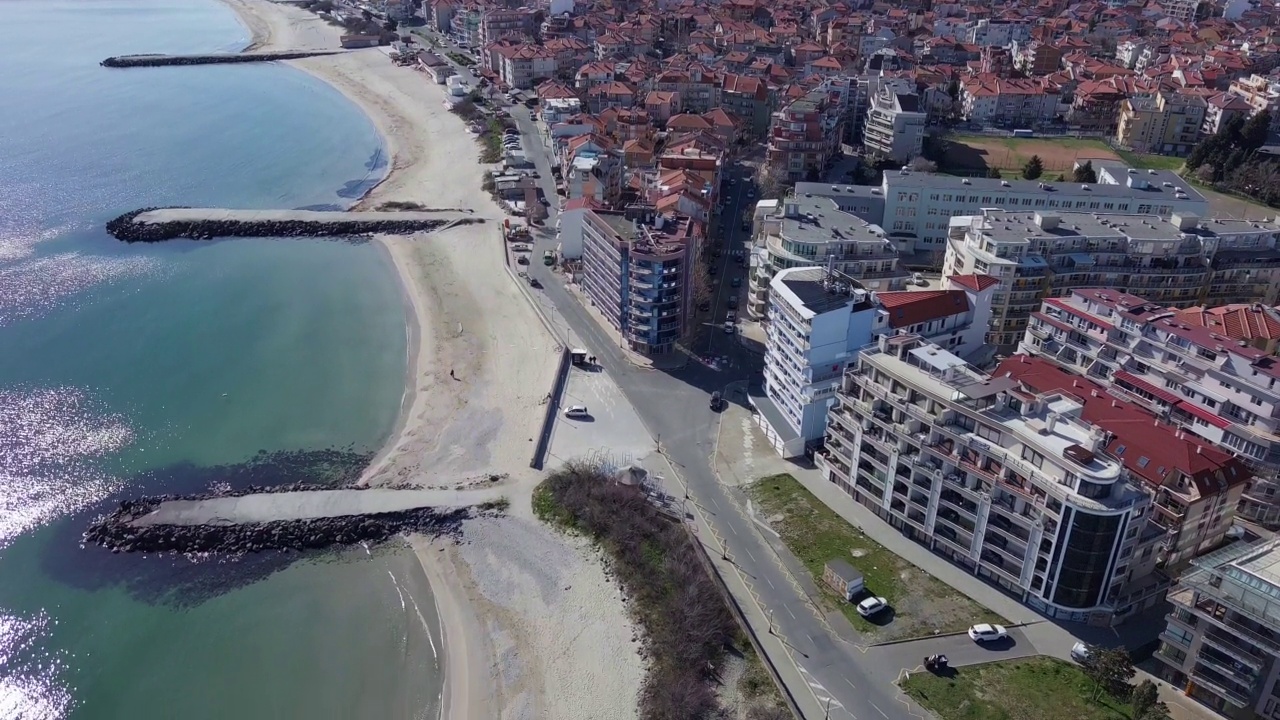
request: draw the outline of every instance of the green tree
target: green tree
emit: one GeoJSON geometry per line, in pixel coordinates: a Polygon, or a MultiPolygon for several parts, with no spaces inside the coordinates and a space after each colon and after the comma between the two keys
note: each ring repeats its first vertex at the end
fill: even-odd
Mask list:
{"type": "Polygon", "coordinates": [[[1030,159],[1024,166],[1022,173],[1023,178],[1029,180],[1034,180],[1038,178],[1042,175],[1044,169],[1042,159],[1037,155],[1033,155],[1030,159]]]}
{"type": "Polygon", "coordinates": [[[1154,706],[1147,710],[1145,714],[1140,717],[1135,716],[1133,720],[1171,720],[1171,715],[1168,705],[1162,701],[1158,701],[1154,706]]]}
{"type": "Polygon", "coordinates": [[[1135,720],[1144,720],[1152,709],[1159,703],[1158,690],[1155,684],[1150,679],[1144,679],[1134,688],[1130,696],[1131,718],[1135,720]]]}
{"type": "Polygon", "coordinates": [[[372,13],[367,9],[362,9],[361,14],[362,18],[366,21],[372,21],[373,17],[372,13]]]}
{"type": "Polygon", "coordinates": [[[1097,700],[1102,691],[1106,691],[1114,696],[1123,697],[1128,689],[1128,682],[1136,673],[1128,652],[1123,648],[1105,648],[1094,645],[1088,645],[1088,655],[1083,664],[1084,673],[1095,683],[1093,700],[1097,700]]]}
{"type": "Polygon", "coordinates": [[[398,24],[396,20],[392,19],[387,19],[384,24],[383,27],[386,31],[390,32],[394,32],[398,29],[398,24]]]}
{"type": "Polygon", "coordinates": [[[1081,183],[1097,183],[1097,175],[1091,161],[1087,160],[1085,164],[1077,167],[1073,171],[1073,181],[1081,183]]]}
{"type": "Polygon", "coordinates": [[[1060,173],[1057,177],[1056,181],[1059,182],[1066,182],[1066,179],[1065,174],[1060,173]]]}
{"type": "Polygon", "coordinates": [[[1256,150],[1264,145],[1268,137],[1271,121],[1271,112],[1264,110],[1252,117],[1241,129],[1241,146],[1248,151],[1256,150]]]}
{"type": "Polygon", "coordinates": [[[990,178],[997,179],[1002,178],[1002,174],[998,168],[993,168],[988,171],[987,177],[990,178]]]}

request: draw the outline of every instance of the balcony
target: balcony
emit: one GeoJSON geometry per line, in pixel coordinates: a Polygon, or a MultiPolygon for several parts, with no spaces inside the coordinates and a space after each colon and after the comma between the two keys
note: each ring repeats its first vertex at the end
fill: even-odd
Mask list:
{"type": "Polygon", "coordinates": [[[959,532],[956,528],[948,525],[935,525],[934,539],[942,542],[961,555],[968,555],[971,545],[971,537],[964,533],[959,532]]]}
{"type": "Polygon", "coordinates": [[[1238,707],[1245,708],[1251,705],[1250,698],[1236,688],[1235,684],[1226,676],[1197,662],[1191,675],[1194,682],[1238,707]]]}
{"type": "Polygon", "coordinates": [[[963,530],[971,539],[974,528],[973,521],[962,516],[956,509],[945,507],[938,510],[937,516],[938,520],[944,521],[960,530],[963,530]]]}
{"type": "Polygon", "coordinates": [[[1016,586],[1021,586],[1021,561],[1011,562],[1004,557],[990,549],[983,549],[980,558],[986,569],[993,572],[1006,581],[1016,586]]]}
{"type": "Polygon", "coordinates": [[[1025,545],[1029,540],[1030,534],[1027,530],[1016,525],[1006,517],[1000,514],[997,514],[989,517],[987,527],[1002,533],[1012,539],[1025,545]]]}
{"type": "Polygon", "coordinates": [[[1210,627],[1210,629],[1202,635],[1202,641],[1221,653],[1242,664],[1252,667],[1255,673],[1266,665],[1267,658],[1254,649],[1249,648],[1237,638],[1223,631],[1210,627]]]}
{"type": "Polygon", "coordinates": [[[1015,542],[998,533],[988,532],[983,539],[984,546],[1005,557],[1007,561],[1011,561],[1020,565],[1026,562],[1027,551],[1025,544],[1015,542]]]}
{"type": "Polygon", "coordinates": [[[955,509],[970,516],[976,516],[977,504],[963,497],[953,489],[949,488],[942,491],[940,495],[940,500],[955,509]]]}

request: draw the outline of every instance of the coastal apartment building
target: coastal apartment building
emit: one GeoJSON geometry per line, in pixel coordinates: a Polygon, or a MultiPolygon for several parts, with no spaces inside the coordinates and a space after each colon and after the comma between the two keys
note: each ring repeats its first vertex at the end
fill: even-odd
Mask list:
{"type": "MultiPolygon", "coordinates": [[[[1024,351],[1049,356],[1152,411],[1160,417],[1240,457],[1249,467],[1253,477],[1239,504],[1239,515],[1267,526],[1280,525],[1280,358],[1259,348],[1225,324],[1204,324],[1206,317],[1199,309],[1180,311],[1111,289],[1084,289],[1063,298],[1045,299],[1043,310],[1034,315],[1021,345],[1024,351]]],[[[1266,307],[1251,304],[1246,316],[1257,315],[1256,322],[1265,322],[1266,307]]]]}
{"type": "Polygon", "coordinates": [[[1207,107],[1205,99],[1197,95],[1178,94],[1166,92],[1127,98],[1120,103],[1116,136],[1116,143],[1137,152],[1180,156],[1189,154],[1198,142],[1207,107]]]}
{"type": "Polygon", "coordinates": [[[1058,392],[1068,395],[1083,404],[1082,419],[1109,432],[1111,452],[1122,461],[1132,477],[1151,494],[1153,501],[1151,520],[1166,530],[1158,548],[1158,558],[1167,571],[1182,568],[1193,559],[1225,543],[1251,472],[1237,457],[1178,427],[1159,420],[1146,407],[1121,398],[1103,384],[1074,373],[1050,356],[1019,354],[1003,360],[992,375],[1013,378],[1036,393],[1058,392]]]}
{"type": "Polygon", "coordinates": [[[858,349],[868,345],[876,335],[906,332],[923,334],[965,358],[983,350],[991,288],[976,277],[948,278],[948,289],[916,292],[869,292],[854,278],[821,267],[804,267],[780,270],[771,281],[762,395],[751,397],[758,425],[776,451],[784,457],[797,457],[819,442],[825,433],[827,410],[849,364],[855,362],[858,349]]]}
{"type": "Polygon", "coordinates": [[[956,39],[964,43],[984,47],[990,46],[1005,47],[1020,42],[1025,43],[1030,37],[1031,24],[1023,21],[985,18],[967,23],[956,31],[956,39]]]}
{"type": "Polygon", "coordinates": [[[883,336],[859,353],[858,364],[850,369],[828,415],[828,434],[816,463],[830,481],[902,532],[1052,618],[1111,627],[1161,599],[1170,581],[1156,569],[1156,548],[1165,531],[1150,522],[1151,496],[1131,480],[1124,464],[1108,452],[1106,432],[1081,420],[1082,404],[1064,393],[1033,393],[1009,377],[984,375],[951,353],[916,336],[883,336]]]}
{"type": "Polygon", "coordinates": [[[922,153],[924,134],[928,116],[921,108],[919,98],[906,80],[897,79],[881,85],[871,97],[862,133],[863,145],[872,158],[904,163],[922,153]]]}
{"type": "Polygon", "coordinates": [[[900,290],[910,274],[899,265],[899,252],[880,227],[840,209],[832,198],[801,192],[802,184],[797,186],[797,193],[784,198],[775,214],[765,216],[757,229],[756,244],[752,251],[747,308],[748,316],[754,320],[763,319],[767,311],[770,282],[777,272],[788,268],[823,266],[852,277],[869,290],[900,290]]]}
{"type": "Polygon", "coordinates": [[[1160,664],[1160,675],[1187,694],[1229,718],[1280,718],[1280,540],[1271,539],[1250,543],[1236,543],[1194,561],[1192,571],[1185,573],[1166,598],[1173,607],[1154,657],[1160,664]]]}
{"type": "Polygon", "coordinates": [[[479,31],[480,42],[486,45],[506,37],[533,37],[541,13],[537,8],[521,7],[512,9],[506,8],[494,8],[485,11],[482,16],[479,31]]]}
{"type": "Polygon", "coordinates": [[[618,333],[627,348],[646,355],[668,354],[675,350],[675,343],[688,330],[697,273],[694,262],[699,250],[700,226],[689,218],[664,216],[653,212],[651,208],[630,208],[625,212],[584,210],[580,222],[582,255],[578,281],[588,301],[618,333]]]}
{"type": "Polygon", "coordinates": [[[797,183],[795,192],[831,197],[841,209],[882,227],[902,252],[941,251],[947,249],[951,217],[979,215],[987,207],[1009,210],[1154,215],[1165,218],[1176,212],[1205,217],[1210,213],[1207,200],[1179,176],[1169,171],[1137,170],[1109,161],[1094,161],[1099,182],[1089,184],[961,177],[908,170],[886,171],[879,186],[832,186],[819,183],[797,183]]]}

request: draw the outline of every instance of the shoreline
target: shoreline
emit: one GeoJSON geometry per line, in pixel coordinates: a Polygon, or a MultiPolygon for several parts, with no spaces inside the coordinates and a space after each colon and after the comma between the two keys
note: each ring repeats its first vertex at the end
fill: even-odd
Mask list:
{"type": "MultiPolygon", "coordinates": [[[[484,169],[476,142],[461,120],[444,107],[444,89],[415,69],[395,66],[381,49],[371,48],[285,62],[334,88],[362,111],[378,132],[390,161],[385,176],[350,206],[353,211],[392,201],[412,201],[435,207],[468,208],[487,223],[424,234],[374,237],[395,269],[406,311],[406,384],[394,430],[361,477],[360,484],[412,483],[425,487],[456,487],[501,478],[511,506],[502,522],[484,521],[464,529],[465,543],[455,546],[413,535],[408,540],[425,574],[442,637],[440,715],[443,720],[489,720],[500,717],[552,717],[558,720],[635,720],[645,661],[640,655],[621,652],[639,633],[596,551],[541,524],[532,514],[532,492],[542,475],[528,468],[528,455],[545,414],[544,397],[559,364],[559,345],[494,251],[495,233],[507,216],[480,188],[484,169]]],[[[301,8],[260,0],[224,0],[252,35],[249,49],[335,48],[341,31],[301,8]]]]}

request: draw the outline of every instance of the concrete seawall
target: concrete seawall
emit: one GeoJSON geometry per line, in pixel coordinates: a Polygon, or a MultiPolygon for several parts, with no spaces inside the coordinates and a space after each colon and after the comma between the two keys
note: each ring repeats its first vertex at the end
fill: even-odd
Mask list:
{"type": "Polygon", "coordinates": [[[319,211],[297,210],[240,210],[209,208],[146,208],[127,213],[107,222],[106,229],[113,237],[128,242],[155,242],[179,238],[194,239],[210,239],[222,237],[327,237],[378,234],[404,234],[437,230],[456,225],[483,223],[483,219],[459,211],[319,211]]]}
{"type": "Polygon", "coordinates": [[[100,66],[114,68],[151,67],[266,62],[297,59],[336,54],[344,51],[338,50],[296,51],[279,51],[193,55],[144,54],[140,55],[114,56],[101,61],[100,66]]]}

